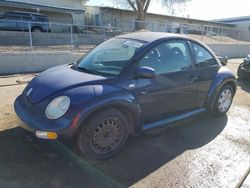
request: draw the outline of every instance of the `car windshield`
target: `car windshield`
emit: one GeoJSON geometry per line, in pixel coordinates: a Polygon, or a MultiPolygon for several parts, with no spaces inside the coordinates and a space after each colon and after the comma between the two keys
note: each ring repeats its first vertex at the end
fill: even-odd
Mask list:
{"type": "Polygon", "coordinates": [[[106,41],[95,48],[76,62],[75,67],[77,70],[99,75],[108,76],[117,76],[122,71],[125,66],[133,56],[137,50],[143,46],[145,44],[140,41],[130,39],[126,39],[117,38],[106,41]]]}

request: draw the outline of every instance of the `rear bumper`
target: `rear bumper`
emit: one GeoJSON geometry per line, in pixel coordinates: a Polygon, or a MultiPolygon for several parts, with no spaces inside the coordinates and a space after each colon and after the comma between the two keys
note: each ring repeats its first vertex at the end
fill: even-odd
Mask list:
{"type": "Polygon", "coordinates": [[[69,127],[71,125],[58,125],[54,128],[48,128],[48,124],[47,126],[49,120],[45,120],[42,118],[41,118],[39,112],[38,114],[35,110],[29,109],[32,107],[27,106],[23,100],[22,98],[24,97],[20,96],[15,100],[14,107],[15,111],[18,116],[25,124],[20,125],[20,127],[21,127],[33,133],[34,133],[37,131],[44,131],[57,133],[59,135],[68,137],[72,137],[74,134],[74,130],[69,127]]]}

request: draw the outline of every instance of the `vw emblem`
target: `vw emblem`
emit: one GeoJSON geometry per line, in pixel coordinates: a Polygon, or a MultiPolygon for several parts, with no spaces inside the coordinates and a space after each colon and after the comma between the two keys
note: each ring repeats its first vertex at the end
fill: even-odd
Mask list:
{"type": "Polygon", "coordinates": [[[31,93],[33,90],[33,88],[31,88],[27,91],[26,96],[27,98],[31,93]]]}

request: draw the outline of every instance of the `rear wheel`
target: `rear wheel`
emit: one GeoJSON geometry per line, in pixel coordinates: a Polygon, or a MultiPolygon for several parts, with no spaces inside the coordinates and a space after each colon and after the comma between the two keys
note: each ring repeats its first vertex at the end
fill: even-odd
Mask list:
{"type": "Polygon", "coordinates": [[[225,114],[226,114],[230,107],[231,106],[234,94],[234,90],[233,89],[230,85],[226,84],[228,85],[224,85],[219,92],[216,97],[215,104],[214,102],[213,114],[217,116],[221,116],[225,114]]]}
{"type": "Polygon", "coordinates": [[[104,159],[109,157],[117,153],[122,147],[125,143],[128,137],[128,122],[126,116],[122,113],[114,108],[110,108],[106,110],[99,113],[95,113],[90,119],[87,124],[83,126],[78,137],[78,146],[80,150],[83,154],[86,154],[91,157],[97,159],[104,159]]]}
{"type": "Polygon", "coordinates": [[[34,27],[30,30],[33,32],[42,32],[42,29],[39,27],[34,27]]]}

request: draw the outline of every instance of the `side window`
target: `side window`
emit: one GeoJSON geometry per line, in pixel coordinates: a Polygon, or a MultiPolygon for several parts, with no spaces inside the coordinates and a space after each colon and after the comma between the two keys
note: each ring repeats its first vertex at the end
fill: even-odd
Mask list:
{"type": "Polygon", "coordinates": [[[48,22],[48,21],[47,17],[37,16],[37,15],[32,17],[34,17],[34,21],[35,20],[38,22],[48,22]]]}
{"type": "Polygon", "coordinates": [[[200,45],[195,43],[192,43],[195,53],[196,59],[196,63],[197,67],[204,67],[214,65],[218,64],[217,63],[213,56],[211,55],[209,51],[200,45]]]}
{"type": "Polygon", "coordinates": [[[156,74],[161,74],[179,71],[186,70],[190,69],[192,66],[190,55],[186,41],[178,40],[172,40],[174,41],[170,41],[164,42],[153,48],[139,61],[139,67],[147,66],[152,68],[156,70],[156,74]]]}
{"type": "Polygon", "coordinates": [[[23,15],[22,18],[23,21],[32,21],[33,20],[31,16],[32,15],[23,15]]]}
{"type": "Polygon", "coordinates": [[[12,14],[5,14],[4,17],[5,19],[12,20],[21,20],[21,16],[16,15],[12,14]]]}

